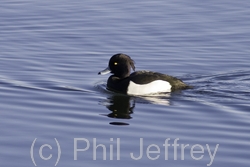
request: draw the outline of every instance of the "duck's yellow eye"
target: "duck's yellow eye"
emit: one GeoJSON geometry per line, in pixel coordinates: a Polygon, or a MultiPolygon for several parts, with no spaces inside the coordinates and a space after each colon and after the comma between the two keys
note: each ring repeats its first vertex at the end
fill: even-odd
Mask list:
{"type": "Polygon", "coordinates": [[[114,61],[114,65],[117,65],[119,63],[115,62],[114,61]]]}

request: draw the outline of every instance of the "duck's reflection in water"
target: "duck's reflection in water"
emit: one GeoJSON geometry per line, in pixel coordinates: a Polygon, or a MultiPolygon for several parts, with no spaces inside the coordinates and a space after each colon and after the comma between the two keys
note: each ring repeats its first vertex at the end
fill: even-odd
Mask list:
{"type": "MultiPolygon", "coordinates": [[[[103,102],[102,104],[107,107],[107,108],[112,112],[106,115],[104,115],[111,118],[124,119],[130,119],[132,118],[131,115],[135,106],[135,102],[134,101],[130,96],[117,94],[118,95],[113,95],[107,98],[107,101],[103,102]]],[[[129,125],[128,123],[120,122],[110,122],[110,124],[115,125],[129,125]]]]}
{"type": "MultiPolygon", "coordinates": [[[[100,103],[105,106],[106,106],[107,109],[111,111],[111,113],[107,114],[104,115],[111,118],[120,119],[132,119],[132,117],[133,111],[135,107],[135,103],[152,104],[168,105],[170,104],[169,99],[170,94],[169,94],[162,96],[143,96],[137,97],[119,94],[114,94],[110,96],[104,101],[100,103]]],[[[110,122],[110,124],[115,125],[129,125],[128,123],[120,122],[110,122]]]]}

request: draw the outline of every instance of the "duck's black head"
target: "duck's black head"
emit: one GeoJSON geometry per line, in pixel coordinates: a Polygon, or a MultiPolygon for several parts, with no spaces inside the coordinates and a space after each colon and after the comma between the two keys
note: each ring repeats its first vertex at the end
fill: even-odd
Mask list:
{"type": "Polygon", "coordinates": [[[123,78],[125,78],[129,76],[131,71],[131,67],[134,71],[135,69],[134,62],[129,56],[125,54],[120,53],[112,56],[109,61],[109,65],[108,68],[98,73],[99,74],[105,74],[109,72],[113,73],[115,76],[122,79],[123,78]]]}
{"type": "Polygon", "coordinates": [[[116,76],[120,78],[124,78],[129,76],[130,75],[131,67],[134,71],[135,69],[134,62],[128,55],[124,54],[117,54],[113,56],[112,56],[109,62],[109,67],[111,71],[111,73],[112,73],[116,76]]]}

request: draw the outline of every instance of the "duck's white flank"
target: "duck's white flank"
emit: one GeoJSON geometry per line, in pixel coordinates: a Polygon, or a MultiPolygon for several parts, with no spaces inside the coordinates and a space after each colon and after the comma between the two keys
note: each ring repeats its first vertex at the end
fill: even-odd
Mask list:
{"type": "Polygon", "coordinates": [[[152,82],[151,82],[147,84],[142,84],[142,85],[134,83],[135,82],[130,81],[128,87],[127,93],[131,95],[144,95],[157,93],[164,92],[171,92],[171,87],[172,87],[169,82],[161,80],[157,80],[152,82]]]}

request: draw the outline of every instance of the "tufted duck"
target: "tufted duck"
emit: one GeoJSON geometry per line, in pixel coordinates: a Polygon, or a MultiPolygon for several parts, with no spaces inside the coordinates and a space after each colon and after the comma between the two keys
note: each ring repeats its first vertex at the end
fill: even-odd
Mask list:
{"type": "Polygon", "coordinates": [[[191,88],[179,79],[174,77],[156,72],[146,71],[137,71],[130,74],[131,68],[135,70],[134,62],[129,56],[125,54],[119,53],[111,57],[109,61],[109,66],[104,70],[98,73],[102,75],[112,72],[114,74],[110,76],[107,82],[107,88],[110,90],[127,94],[132,95],[144,95],[160,93],[169,92],[176,90],[191,88]]]}

